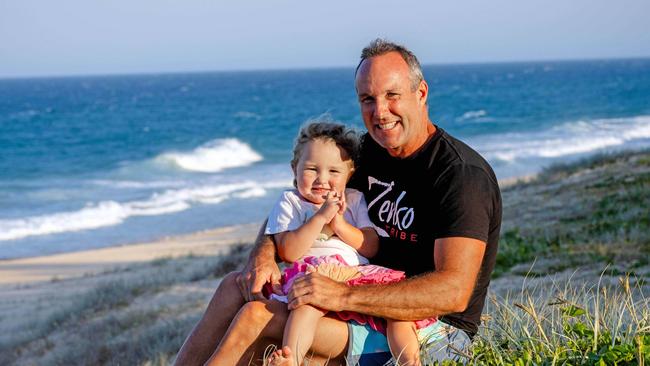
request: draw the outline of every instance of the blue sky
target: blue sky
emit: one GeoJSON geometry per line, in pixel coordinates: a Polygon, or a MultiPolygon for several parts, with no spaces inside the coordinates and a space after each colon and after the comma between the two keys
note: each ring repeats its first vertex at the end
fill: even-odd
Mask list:
{"type": "Polygon", "coordinates": [[[220,70],[299,68],[355,65],[361,48],[371,39],[381,36],[403,43],[415,51],[422,63],[439,63],[634,57],[650,57],[650,0],[545,0],[500,0],[416,1],[352,0],[312,1],[266,0],[262,1],[180,0],[0,0],[0,77],[220,70]]]}

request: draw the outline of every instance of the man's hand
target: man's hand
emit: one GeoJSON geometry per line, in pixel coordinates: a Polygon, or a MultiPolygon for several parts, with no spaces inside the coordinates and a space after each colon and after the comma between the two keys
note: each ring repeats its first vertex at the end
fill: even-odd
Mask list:
{"type": "Polygon", "coordinates": [[[270,261],[259,258],[250,258],[246,265],[236,278],[236,282],[245,301],[262,300],[266,299],[262,292],[263,287],[270,282],[274,293],[281,294],[281,287],[280,282],[281,274],[277,264],[274,260],[270,261]]]}
{"type": "Polygon", "coordinates": [[[335,311],[340,311],[344,310],[344,300],[350,287],[344,283],[335,281],[311,270],[304,275],[296,278],[288,295],[288,307],[290,311],[302,305],[307,304],[326,310],[335,311]]]}
{"type": "Polygon", "coordinates": [[[281,287],[280,283],[281,275],[279,268],[275,260],[276,249],[272,237],[264,234],[264,229],[266,225],[266,221],[259,230],[254,247],[245,266],[235,279],[242,296],[246,301],[261,300],[265,299],[262,290],[267,283],[271,284],[273,293],[281,295],[281,287]]]}

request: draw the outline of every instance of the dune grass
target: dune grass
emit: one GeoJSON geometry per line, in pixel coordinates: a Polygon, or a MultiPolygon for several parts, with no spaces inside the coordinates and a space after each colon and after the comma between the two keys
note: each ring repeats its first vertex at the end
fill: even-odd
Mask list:
{"type": "Polygon", "coordinates": [[[650,303],[638,281],[631,281],[629,276],[619,277],[619,284],[601,283],[575,286],[570,283],[554,284],[552,292],[545,288],[525,288],[517,295],[500,298],[491,297],[485,312],[488,316],[476,340],[471,364],[480,365],[641,365],[650,362],[650,303]]]}
{"type": "Polygon", "coordinates": [[[78,296],[69,304],[42,317],[36,314],[24,332],[0,344],[0,364],[53,365],[99,365],[112,364],[129,365],[152,364],[167,364],[171,355],[175,354],[205,307],[205,297],[176,300],[174,293],[177,288],[183,288],[200,281],[205,281],[208,288],[213,289],[216,285],[216,280],[239,266],[248,254],[248,246],[238,245],[226,254],[219,256],[198,257],[190,256],[173,259],[161,259],[142,265],[134,265],[113,273],[111,278],[104,280],[78,296]]]}
{"type": "Polygon", "coordinates": [[[567,268],[596,263],[610,264],[623,272],[633,272],[635,268],[647,266],[650,258],[650,151],[601,156],[569,165],[549,168],[533,181],[503,190],[504,220],[494,277],[498,277],[508,272],[518,264],[527,263],[536,258],[554,257],[562,259],[554,262],[554,268],[538,267],[539,272],[531,275],[543,275],[567,268]]]}

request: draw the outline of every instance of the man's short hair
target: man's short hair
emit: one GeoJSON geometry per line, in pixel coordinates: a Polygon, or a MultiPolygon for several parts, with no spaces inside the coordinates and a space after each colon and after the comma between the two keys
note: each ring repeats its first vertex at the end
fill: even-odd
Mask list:
{"type": "Polygon", "coordinates": [[[363,49],[361,53],[361,59],[355,71],[355,79],[361,65],[364,60],[392,52],[396,52],[400,54],[409,67],[412,85],[412,89],[414,92],[424,78],[420,63],[414,54],[404,46],[381,38],[378,38],[370,42],[370,44],[363,49]]]}

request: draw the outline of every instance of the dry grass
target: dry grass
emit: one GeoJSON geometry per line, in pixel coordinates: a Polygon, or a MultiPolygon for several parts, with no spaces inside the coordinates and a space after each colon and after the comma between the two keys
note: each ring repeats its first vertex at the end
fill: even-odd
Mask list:
{"type": "MultiPolygon", "coordinates": [[[[238,246],[224,256],[202,257],[190,256],[178,259],[157,260],[145,265],[136,265],[98,276],[100,280],[92,287],[75,295],[74,299],[42,317],[37,316],[21,327],[24,331],[19,334],[3,337],[0,343],[0,365],[90,365],[113,364],[135,365],[144,364],[165,364],[176,352],[202,312],[210,295],[218,283],[218,278],[237,268],[247,255],[247,247],[238,246]]],[[[79,280],[66,280],[56,285],[76,285],[79,280]]]]}

